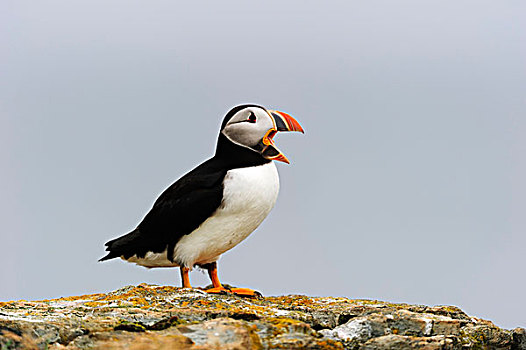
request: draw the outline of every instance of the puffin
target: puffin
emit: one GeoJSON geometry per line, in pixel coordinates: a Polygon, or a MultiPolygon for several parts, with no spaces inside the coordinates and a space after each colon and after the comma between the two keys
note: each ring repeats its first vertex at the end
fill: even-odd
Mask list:
{"type": "Polygon", "coordinates": [[[273,139],[277,132],[305,132],[297,120],[287,113],[266,108],[255,104],[245,104],[234,107],[227,113],[222,122],[214,156],[193,169],[167,188],[154,203],[152,208],[134,230],[105,243],[107,254],[98,261],[119,258],[148,268],[179,267],[183,288],[191,288],[189,272],[195,267],[207,270],[213,286],[205,292],[219,294],[232,293],[239,296],[254,297],[260,293],[246,288],[232,288],[223,286],[218,278],[217,263],[220,256],[247,238],[263,221],[274,207],[279,191],[279,177],[274,161],[290,163],[286,156],[276,147],[273,139]]]}

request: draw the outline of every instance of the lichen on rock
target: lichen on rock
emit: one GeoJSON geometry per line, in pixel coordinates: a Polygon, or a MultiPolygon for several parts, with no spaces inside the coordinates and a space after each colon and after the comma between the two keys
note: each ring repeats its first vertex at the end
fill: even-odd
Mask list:
{"type": "Polygon", "coordinates": [[[389,303],[373,300],[356,300],[344,298],[319,298],[297,295],[280,296],[254,299],[246,299],[231,295],[210,295],[200,290],[141,284],[137,286],[128,286],[112,292],[61,298],[52,300],[0,302],[0,350],[23,349],[231,349],[465,349],[497,349],[526,350],[526,333],[525,329],[504,330],[487,321],[471,317],[458,308],[451,306],[430,306],[389,303]]]}

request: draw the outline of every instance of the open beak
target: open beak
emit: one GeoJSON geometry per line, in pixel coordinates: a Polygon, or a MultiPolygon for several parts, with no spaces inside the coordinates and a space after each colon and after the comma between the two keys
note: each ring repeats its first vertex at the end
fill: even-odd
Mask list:
{"type": "Polygon", "coordinates": [[[269,130],[263,139],[263,143],[265,146],[262,153],[264,157],[268,159],[280,161],[290,164],[290,162],[284,154],[276,147],[274,143],[273,138],[278,131],[295,131],[304,133],[304,131],[300,124],[296,121],[293,117],[286,113],[278,111],[269,110],[268,112],[274,121],[275,128],[269,130]]]}
{"type": "Polygon", "coordinates": [[[277,131],[296,131],[304,133],[303,129],[300,125],[293,117],[286,113],[278,111],[268,111],[274,119],[277,131]]]}

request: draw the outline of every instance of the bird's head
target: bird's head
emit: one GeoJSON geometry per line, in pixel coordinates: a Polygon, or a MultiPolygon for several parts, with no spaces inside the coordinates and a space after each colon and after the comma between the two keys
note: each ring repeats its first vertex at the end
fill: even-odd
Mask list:
{"type": "Polygon", "coordinates": [[[241,105],[234,108],[228,112],[223,121],[220,133],[226,137],[231,142],[235,144],[249,149],[260,154],[265,159],[281,161],[286,163],[290,163],[283,153],[275,146],[273,139],[277,132],[288,131],[296,131],[304,133],[304,131],[300,125],[293,117],[286,113],[265,108],[257,105],[241,105]]]}

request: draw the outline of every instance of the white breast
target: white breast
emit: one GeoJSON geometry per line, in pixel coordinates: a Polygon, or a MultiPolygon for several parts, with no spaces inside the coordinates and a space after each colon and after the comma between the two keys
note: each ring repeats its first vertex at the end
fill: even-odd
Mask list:
{"type": "Polygon", "coordinates": [[[264,165],[230,170],[227,173],[223,183],[224,188],[222,204],[211,217],[201,224],[199,228],[182,238],[175,247],[175,259],[182,262],[187,266],[192,266],[197,263],[201,264],[216,261],[220,255],[238,244],[257,228],[269,213],[275,204],[279,190],[279,177],[274,163],[270,162],[264,165]]]}
{"type": "MultiPolygon", "coordinates": [[[[223,199],[219,208],[193,232],[182,237],[175,247],[174,252],[175,261],[179,262],[190,268],[195,264],[203,264],[216,261],[220,255],[237,245],[255,230],[270,212],[276,201],[279,190],[279,177],[274,163],[271,162],[260,166],[234,169],[228,171],[223,182],[223,199]]],[[[142,259],[135,256],[128,260],[147,267],[156,267],[179,266],[167,260],[166,251],[162,253],[148,253],[142,259]]]]}

